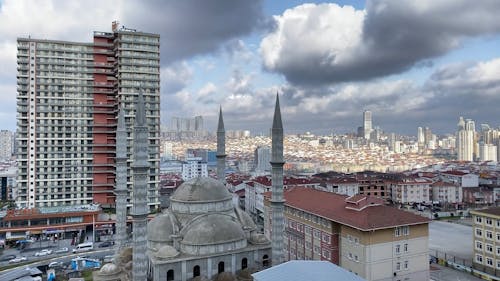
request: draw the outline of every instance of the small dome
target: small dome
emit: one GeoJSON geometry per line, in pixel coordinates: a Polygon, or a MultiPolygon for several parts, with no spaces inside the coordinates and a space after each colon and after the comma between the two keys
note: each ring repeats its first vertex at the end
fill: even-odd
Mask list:
{"type": "Polygon", "coordinates": [[[211,202],[220,201],[231,200],[231,195],[227,189],[223,184],[216,180],[208,177],[197,177],[181,184],[173,194],[170,201],[189,202],[211,202]]]}
{"type": "Polygon", "coordinates": [[[155,242],[168,242],[172,241],[170,235],[174,234],[173,223],[169,213],[163,213],[151,220],[147,225],[147,240],[155,242]]]}
{"type": "Polygon", "coordinates": [[[175,248],[169,245],[164,245],[166,246],[161,247],[155,255],[158,258],[162,259],[166,259],[175,257],[180,254],[179,253],[175,248]]]}
{"type": "Polygon", "coordinates": [[[99,271],[100,274],[105,275],[111,275],[115,274],[120,271],[118,267],[114,264],[112,263],[108,263],[103,266],[102,267],[99,271]]]}
{"type": "Polygon", "coordinates": [[[192,245],[207,245],[220,244],[242,240],[246,240],[245,234],[242,229],[241,225],[234,221],[233,221],[231,217],[226,215],[213,214],[209,214],[198,219],[188,226],[182,241],[183,244],[192,245]]]}

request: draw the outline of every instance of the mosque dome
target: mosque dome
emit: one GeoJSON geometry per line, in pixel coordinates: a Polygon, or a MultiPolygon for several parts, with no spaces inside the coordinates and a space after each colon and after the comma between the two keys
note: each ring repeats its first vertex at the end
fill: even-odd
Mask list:
{"type": "Polygon", "coordinates": [[[111,263],[106,263],[108,264],[103,265],[99,271],[100,274],[103,275],[113,275],[119,272],[120,270],[115,264],[111,263]]]}
{"type": "Polygon", "coordinates": [[[246,237],[241,225],[230,216],[219,214],[209,214],[200,217],[191,222],[186,228],[181,243],[181,251],[190,254],[211,254],[239,249],[247,246],[247,242],[246,237]]]}
{"type": "Polygon", "coordinates": [[[169,245],[164,245],[166,246],[161,247],[155,254],[156,257],[160,259],[166,259],[175,257],[179,255],[179,252],[173,247],[169,245]]]}
{"type": "Polygon", "coordinates": [[[231,199],[231,195],[227,189],[223,184],[216,180],[208,177],[198,177],[182,183],[173,194],[170,201],[189,202],[211,202],[229,200],[231,199]]]}
{"type": "Polygon", "coordinates": [[[157,243],[170,242],[172,241],[170,235],[174,234],[174,227],[170,213],[162,213],[161,215],[157,216],[150,221],[147,226],[147,237],[148,241],[157,242],[157,243]]]}

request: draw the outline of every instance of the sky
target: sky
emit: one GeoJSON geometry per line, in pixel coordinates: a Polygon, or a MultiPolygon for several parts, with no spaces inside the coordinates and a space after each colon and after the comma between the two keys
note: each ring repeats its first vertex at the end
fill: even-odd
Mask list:
{"type": "Polygon", "coordinates": [[[93,31],[111,31],[111,22],[117,20],[124,26],[146,32],[157,33],[161,35],[161,125],[169,126],[172,116],[188,118],[200,115],[204,117],[206,130],[215,131],[219,105],[223,111],[226,130],[249,130],[254,134],[267,133],[271,127],[275,96],[279,94],[285,133],[297,133],[336,134],[354,132],[362,125],[362,111],[371,110],[374,125],[389,133],[416,135],[417,127],[428,127],[437,134],[454,133],[460,116],[475,120],[477,129],[482,122],[498,128],[500,123],[500,0],[430,0],[408,1],[394,0],[338,1],[324,2],[256,0],[126,0],[0,0],[0,129],[16,130],[16,38],[29,36],[33,38],[91,42],[93,31]]]}

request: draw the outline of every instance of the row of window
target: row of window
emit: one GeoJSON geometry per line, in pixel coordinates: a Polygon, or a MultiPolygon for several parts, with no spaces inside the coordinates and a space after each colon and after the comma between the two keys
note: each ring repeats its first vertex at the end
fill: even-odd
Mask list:
{"type": "MultiPolygon", "coordinates": [[[[478,237],[482,238],[483,237],[487,239],[492,240],[494,239],[494,233],[493,231],[485,230],[481,229],[483,228],[475,228],[475,236],[478,237]],[[483,235],[484,232],[484,237],[483,235]]],[[[496,232],[495,235],[497,241],[500,241],[500,232],[496,232]]]]}
{"type": "MultiPolygon", "coordinates": [[[[482,241],[477,241],[476,239],[475,248],[476,250],[483,251],[483,250],[490,253],[493,253],[494,246],[491,244],[490,244],[485,243],[484,245],[482,241]]],[[[500,246],[497,246],[496,249],[496,255],[500,255],[500,246]]]]}
{"type": "Polygon", "coordinates": [[[478,224],[483,224],[484,221],[484,225],[491,226],[495,225],[498,228],[500,228],[500,220],[495,220],[491,218],[487,217],[476,216],[475,219],[475,223],[478,224]]]}
{"type": "Polygon", "coordinates": [[[331,242],[331,234],[324,232],[322,234],[322,231],[295,221],[287,218],[285,218],[285,221],[290,229],[293,229],[301,233],[306,233],[304,234],[311,235],[311,232],[314,238],[319,239],[328,244],[332,243],[331,242]]]}
{"type": "Polygon", "coordinates": [[[395,237],[404,236],[408,236],[410,234],[410,230],[409,226],[402,226],[400,227],[396,227],[395,230],[395,237]]]}
{"type": "Polygon", "coordinates": [[[490,267],[495,267],[495,265],[497,269],[500,269],[500,259],[497,259],[495,264],[495,260],[493,258],[489,257],[482,257],[484,256],[480,254],[476,254],[475,257],[475,262],[481,264],[483,264],[490,267]]]}

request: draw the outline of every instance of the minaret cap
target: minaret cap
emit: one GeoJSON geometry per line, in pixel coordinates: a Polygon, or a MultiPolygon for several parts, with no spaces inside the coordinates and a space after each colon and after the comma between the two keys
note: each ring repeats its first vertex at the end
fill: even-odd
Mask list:
{"type": "Polygon", "coordinates": [[[276,95],[276,101],[274,115],[272,128],[275,129],[283,129],[282,121],[281,116],[280,110],[279,97],[278,92],[276,95]]]}
{"type": "Polygon", "coordinates": [[[225,132],[224,125],[223,117],[222,112],[222,107],[220,107],[219,117],[218,122],[218,127],[217,132],[225,132]]]}

